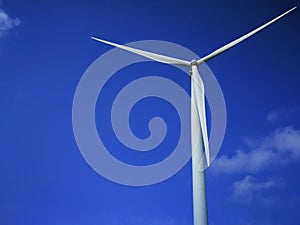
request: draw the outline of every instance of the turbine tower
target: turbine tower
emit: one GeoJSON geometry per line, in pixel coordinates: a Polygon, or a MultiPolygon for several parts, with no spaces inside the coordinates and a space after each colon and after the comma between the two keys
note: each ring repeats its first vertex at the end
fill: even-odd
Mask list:
{"type": "Polygon", "coordinates": [[[193,209],[194,225],[208,225],[208,219],[207,210],[206,189],[205,166],[204,158],[205,158],[207,166],[210,166],[210,157],[205,108],[205,88],[198,69],[200,65],[207,62],[218,55],[238,44],[286,15],[297,8],[294,7],[287,11],[261,26],[233,41],[216,50],[204,57],[196,61],[196,60],[187,61],[138,49],[114,43],[94,37],[90,37],[95,40],[121,49],[146,57],[155,61],[167,64],[185,66],[190,68],[191,74],[191,116],[192,164],[193,194],[193,209]]]}

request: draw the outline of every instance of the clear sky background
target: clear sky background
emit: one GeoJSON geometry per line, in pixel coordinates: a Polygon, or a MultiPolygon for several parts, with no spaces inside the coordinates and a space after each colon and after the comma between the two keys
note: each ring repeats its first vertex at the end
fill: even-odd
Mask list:
{"type": "MultiPolygon", "coordinates": [[[[150,39],[168,41],[180,44],[202,56],[258,26],[294,6],[300,4],[293,0],[199,1],[159,0],[147,1],[111,1],[107,0],[75,1],[9,0],[0,2],[0,122],[1,144],[0,171],[0,225],[186,225],[192,225],[191,166],[190,162],[175,176],[159,184],[145,187],[129,187],[116,184],[101,177],[91,169],[80,154],[73,135],[72,124],[72,102],[76,87],[83,73],[92,62],[111,48],[88,38],[93,35],[121,43],[150,39]]],[[[207,171],[209,221],[211,225],[300,225],[300,163],[300,69],[299,65],[300,53],[300,8],[293,13],[208,63],[222,87],[228,111],[228,121],[225,139],[216,161],[207,171]]],[[[136,109],[151,117],[155,102],[147,102],[151,105],[136,109]]],[[[158,103],[165,117],[173,110],[158,103]]],[[[146,134],[145,127],[132,126],[142,136],[146,134]]],[[[161,64],[153,63],[152,72],[160,73],[161,64]]],[[[130,72],[142,72],[143,66],[137,66],[130,72]]],[[[188,77],[181,84],[189,91],[188,77]]],[[[117,156],[125,161],[128,157],[123,153],[117,156]]],[[[170,146],[176,142],[175,138],[170,138],[170,146]]],[[[105,142],[113,144],[114,138],[105,142]]],[[[163,156],[165,149],[157,157],[163,156]]]]}

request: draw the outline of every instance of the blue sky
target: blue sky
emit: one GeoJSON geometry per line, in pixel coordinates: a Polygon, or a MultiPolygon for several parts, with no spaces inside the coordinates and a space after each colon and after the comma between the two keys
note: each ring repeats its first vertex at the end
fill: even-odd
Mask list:
{"type": "MultiPolygon", "coordinates": [[[[2,1],[0,5],[0,66],[1,132],[0,183],[0,224],[7,225],[97,225],[101,224],[120,225],[187,225],[192,223],[191,166],[190,162],[175,176],[159,184],[143,187],[131,187],[119,185],[105,179],[94,172],[84,160],[77,147],[72,128],[72,103],[76,87],[83,73],[92,62],[111,47],[92,41],[89,37],[93,35],[121,43],[143,40],[162,40],[180,44],[202,56],[269,20],[299,3],[292,1],[155,1],[95,1],[53,1],[24,0],[20,1],[2,1]]],[[[299,30],[300,14],[298,9],[290,15],[208,63],[218,80],[225,98],[228,116],[226,135],[217,159],[207,171],[209,221],[211,225],[279,225],[283,224],[296,225],[300,223],[299,209],[300,205],[300,165],[300,107],[299,30]]],[[[126,73],[142,73],[146,67],[159,74],[160,70],[174,73],[173,69],[154,63],[146,64],[144,69],[139,65],[118,75],[123,82],[127,82],[126,73]]],[[[150,106],[140,107],[137,112],[143,111],[147,118],[161,111],[167,118],[172,109],[150,100],[150,106]]],[[[167,146],[174,145],[177,130],[172,128],[167,146]]],[[[145,128],[133,123],[133,128],[142,136],[147,134],[145,128]]],[[[181,85],[189,91],[188,79],[182,79],[181,85]]],[[[157,158],[164,156],[164,149],[160,149],[157,158]]],[[[124,152],[116,157],[128,159],[124,152]]],[[[113,138],[106,143],[113,143],[113,138]]],[[[96,119],[101,123],[101,117],[96,119]]]]}

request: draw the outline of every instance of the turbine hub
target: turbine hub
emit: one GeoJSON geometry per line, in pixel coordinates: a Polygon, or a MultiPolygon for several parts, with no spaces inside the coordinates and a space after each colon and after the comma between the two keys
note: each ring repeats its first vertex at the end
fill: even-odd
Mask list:
{"type": "Polygon", "coordinates": [[[192,60],[191,63],[191,67],[194,66],[198,66],[197,61],[196,60],[192,60]]]}

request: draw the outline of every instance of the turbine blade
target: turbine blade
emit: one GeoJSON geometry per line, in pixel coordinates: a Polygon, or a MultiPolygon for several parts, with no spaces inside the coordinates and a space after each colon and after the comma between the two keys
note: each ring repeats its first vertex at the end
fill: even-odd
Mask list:
{"type": "Polygon", "coordinates": [[[195,129],[194,132],[201,132],[202,139],[204,147],[205,157],[206,155],[207,166],[210,166],[210,156],[209,145],[207,127],[205,103],[204,85],[197,68],[198,67],[194,66],[192,68],[192,99],[193,103],[196,107],[196,111],[197,115],[198,116],[194,117],[198,119],[198,124],[196,120],[195,123],[200,125],[200,129],[198,128],[195,129]]]}
{"type": "Polygon", "coordinates": [[[233,41],[218,49],[214,51],[213,52],[197,61],[198,65],[199,64],[206,62],[220,54],[236,45],[260,31],[273,23],[283,17],[297,8],[298,7],[293,7],[293,8],[289,10],[277,17],[263,25],[255,29],[239,38],[233,41]]]}
{"type": "Polygon", "coordinates": [[[104,40],[94,37],[90,37],[95,40],[112,46],[128,51],[145,57],[162,63],[178,65],[185,66],[190,66],[190,62],[183,60],[171,57],[149,52],[143,50],[137,49],[122,45],[114,43],[104,40]]]}

